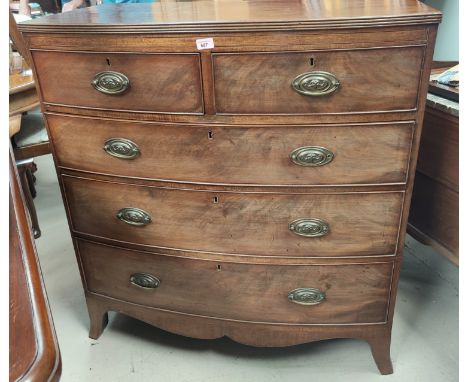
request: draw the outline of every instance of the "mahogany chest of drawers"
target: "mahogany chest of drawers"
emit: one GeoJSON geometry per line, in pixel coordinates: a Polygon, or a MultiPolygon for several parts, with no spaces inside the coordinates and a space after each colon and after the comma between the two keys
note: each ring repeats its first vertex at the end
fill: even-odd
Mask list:
{"type": "Polygon", "coordinates": [[[152,4],[105,5],[35,20],[19,26],[29,46],[84,287],[91,323],[90,338],[100,337],[110,310],[127,314],[174,333],[205,339],[226,336],[242,343],[257,346],[284,346],[331,338],[360,338],[369,342],[378,367],[383,374],[391,373],[390,340],[393,313],[435,35],[442,15],[417,1],[205,1],[186,2],[164,1],[152,4]]]}

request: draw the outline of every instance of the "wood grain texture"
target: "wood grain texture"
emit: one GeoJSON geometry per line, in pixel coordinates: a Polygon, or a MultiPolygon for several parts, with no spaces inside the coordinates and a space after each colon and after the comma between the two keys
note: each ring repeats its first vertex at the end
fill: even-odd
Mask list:
{"type": "Polygon", "coordinates": [[[94,323],[100,330],[99,334],[102,333],[102,325],[101,321],[103,312],[112,311],[117,311],[177,334],[202,339],[213,339],[226,336],[240,343],[252,346],[265,347],[272,347],[289,346],[314,341],[336,338],[353,338],[368,341],[371,346],[377,350],[372,353],[382,374],[392,373],[389,367],[389,350],[391,326],[387,324],[345,325],[296,325],[258,324],[250,322],[233,322],[185,315],[163,311],[98,295],[87,292],[86,297],[88,307],[99,321],[94,323]]]}
{"type": "Polygon", "coordinates": [[[43,99],[46,102],[83,107],[106,109],[124,109],[128,110],[176,113],[203,113],[201,80],[199,55],[195,54],[121,54],[115,53],[93,54],[34,51],[33,56],[43,99]],[[110,70],[125,74],[130,79],[130,87],[125,93],[117,95],[109,95],[101,93],[94,88],[91,83],[97,73],[110,70]],[[56,77],[60,72],[60,82],[56,77]]]}
{"type": "Polygon", "coordinates": [[[420,78],[421,63],[425,48],[419,47],[408,47],[396,49],[360,50],[338,51],[318,51],[287,53],[213,54],[215,96],[217,113],[226,114],[313,114],[402,110],[410,110],[415,108],[420,78]],[[306,96],[295,91],[291,85],[292,81],[301,74],[314,71],[323,71],[333,74],[341,84],[335,93],[324,96],[306,96]],[[312,67],[310,58],[315,59],[312,67]]]}
{"type": "Polygon", "coordinates": [[[413,131],[413,123],[345,125],[341,126],[219,126],[214,125],[194,126],[167,124],[145,124],[141,123],[47,115],[49,129],[56,146],[58,165],[62,167],[114,175],[187,182],[226,184],[293,185],[339,185],[401,183],[405,182],[413,131]],[[322,146],[333,152],[334,158],[330,164],[317,167],[305,167],[294,164],[290,159],[291,151],[304,146],[322,146]],[[130,140],[139,146],[141,154],[133,160],[114,158],[103,150],[104,143],[111,138],[122,138],[130,140]]]}
{"type": "Polygon", "coordinates": [[[37,107],[40,105],[39,97],[35,88],[28,88],[26,90],[12,94],[10,94],[9,99],[9,114],[10,116],[28,111],[37,107]]]}
{"type": "Polygon", "coordinates": [[[454,191],[458,193],[459,175],[459,119],[449,114],[430,107],[426,107],[423,130],[421,138],[420,148],[417,166],[417,171],[445,185],[454,191]]]}
{"type": "Polygon", "coordinates": [[[9,170],[10,183],[9,196],[9,327],[9,381],[58,381],[61,373],[61,362],[60,353],[55,333],[35,247],[18,176],[14,163],[14,159],[10,147],[9,170]]]}
{"type": "Polygon", "coordinates": [[[387,375],[393,373],[393,368],[390,356],[390,351],[391,335],[382,335],[384,336],[374,337],[368,340],[372,353],[374,359],[379,370],[382,375],[387,375]]]}
{"type": "MultiPolygon", "coordinates": [[[[424,26],[412,27],[399,26],[401,27],[371,28],[359,28],[339,30],[328,30],[326,34],[321,31],[297,31],[265,32],[258,31],[254,34],[238,31],[234,34],[211,31],[209,36],[213,38],[215,46],[208,52],[243,51],[249,51],[253,45],[259,51],[285,51],[323,49],[345,49],[350,47],[369,48],[392,46],[421,45],[427,43],[427,34],[424,26]]],[[[36,33],[22,32],[27,38],[31,48],[35,49],[75,51],[116,52],[173,52],[177,53],[197,51],[196,39],[206,37],[206,33],[190,33],[178,34],[172,33],[162,34],[142,33],[136,38],[131,34],[119,34],[117,39],[115,34],[102,33],[93,35],[92,40],[79,32],[67,33],[48,33],[44,32],[36,33]],[[87,38],[86,45],[82,44],[83,38],[87,38]]]]}
{"type": "Polygon", "coordinates": [[[415,181],[415,189],[409,219],[411,226],[407,229],[415,238],[427,244],[432,245],[437,252],[445,256],[454,263],[458,265],[459,253],[459,198],[458,190],[459,178],[459,124],[458,118],[427,106],[425,114],[424,125],[422,134],[415,181]]]}
{"type": "MultiPolygon", "coordinates": [[[[257,346],[283,346],[330,338],[347,337],[366,339],[381,373],[391,373],[390,338],[401,260],[420,137],[431,60],[440,13],[414,1],[358,1],[345,4],[341,1],[297,2],[247,2],[181,2],[165,1],[150,5],[100,7],[21,25],[34,55],[50,48],[67,54],[138,54],[197,53],[195,38],[214,37],[215,48],[201,53],[201,79],[204,109],[199,114],[61,104],[43,100],[43,108],[56,122],[51,121],[48,132],[61,130],[52,144],[85,290],[88,284],[87,275],[92,272],[96,285],[113,290],[99,270],[110,264],[111,254],[129,253],[136,258],[125,264],[169,259],[186,264],[218,264],[230,270],[247,270],[230,273],[229,281],[249,279],[252,269],[263,269],[272,276],[276,267],[282,267],[281,277],[297,279],[294,270],[305,269],[303,275],[322,269],[358,269],[339,280],[353,283],[353,274],[360,274],[377,262],[392,264],[393,272],[385,275],[388,302],[385,324],[323,324],[297,325],[298,315],[287,316],[288,323],[264,324],[202,317],[185,313],[174,313],[135,303],[136,295],[121,287],[128,302],[86,291],[91,337],[96,339],[104,329],[109,309],[125,313],[172,332],[199,338],[218,338],[226,335],[240,342],[257,346]],[[359,184],[327,184],[335,175],[324,170],[319,178],[296,177],[298,184],[268,184],[268,179],[285,178],[286,167],[280,164],[263,173],[248,161],[237,165],[234,153],[249,158],[259,150],[267,158],[279,158],[286,149],[272,144],[277,141],[292,142],[299,136],[327,139],[330,145],[341,142],[362,147],[366,139],[370,139],[359,154],[400,152],[409,152],[409,158],[395,160],[393,170],[386,160],[370,155],[365,169],[341,171],[340,179],[368,179],[359,184]],[[89,167],[98,161],[100,168],[80,168],[78,158],[69,159],[70,167],[62,166],[64,139],[75,127],[56,113],[86,117],[89,134],[103,138],[106,131],[129,133],[139,143],[158,160],[136,168],[108,164],[93,153],[89,167]],[[288,93],[291,79],[306,70],[327,70],[327,66],[340,72],[344,86],[325,103],[313,105],[288,93]],[[299,213],[319,212],[332,222],[330,234],[312,242],[283,230],[285,222],[299,213]],[[144,208],[150,212],[154,221],[145,228],[128,226],[116,219],[116,210],[125,206],[144,208]],[[87,268],[82,264],[78,245],[83,239],[96,241],[95,246],[107,245],[109,260],[87,268]],[[255,178],[253,183],[224,184],[222,179],[237,177],[239,182],[255,178]],[[168,179],[159,178],[157,162],[162,163],[168,179]],[[406,183],[378,183],[401,178],[406,170],[406,183]],[[413,126],[411,138],[402,133],[401,126],[413,126]],[[177,158],[186,158],[179,164],[166,158],[174,151],[177,158]],[[198,160],[188,172],[187,163],[196,154],[198,160]],[[191,148],[180,155],[180,140],[191,148]],[[272,64],[266,57],[287,57],[272,64]],[[99,129],[92,130],[89,121],[95,121],[99,129]],[[154,146],[153,136],[158,138],[159,151],[154,146]],[[207,127],[213,133],[208,144],[207,127]],[[384,148],[384,139],[394,144],[384,148]],[[231,154],[221,159],[222,150],[231,154]],[[283,81],[293,73],[285,87],[283,81]],[[312,52],[315,62],[309,65],[312,52]],[[375,163],[381,164],[379,175],[375,163]]],[[[186,268],[167,265],[168,274],[184,273],[186,268]]],[[[215,310],[234,316],[224,305],[215,310]]],[[[377,305],[358,308],[374,313],[377,305]]],[[[84,252],[90,264],[99,259],[84,252]]],[[[277,275],[267,282],[278,286],[277,275]]],[[[269,318],[267,308],[257,315],[269,318]]],[[[339,169],[341,154],[333,163],[339,169]]],[[[213,294],[223,297],[221,289],[213,294]]],[[[336,146],[342,154],[345,146],[336,146]]],[[[200,283],[209,286],[209,278],[200,283]]]]}
{"type": "Polygon", "coordinates": [[[371,262],[391,262],[401,258],[401,256],[389,255],[355,256],[315,257],[272,256],[232,254],[219,253],[163,248],[152,248],[130,243],[124,245],[114,240],[103,238],[96,238],[91,235],[79,233],[72,233],[72,237],[78,240],[86,241],[103,244],[118,250],[126,249],[141,252],[147,252],[169,256],[180,257],[188,259],[214,261],[244,264],[252,264],[256,265],[260,264],[267,265],[273,262],[277,265],[294,266],[306,266],[351,265],[365,265],[371,262]]]}
{"type": "Polygon", "coordinates": [[[393,263],[359,265],[309,266],[253,265],[194,260],[125,250],[79,241],[79,249],[88,288],[91,292],[143,305],[189,314],[232,320],[275,323],[318,324],[378,323],[386,321],[387,302],[393,263]],[[287,298],[289,292],[300,287],[317,288],[326,294],[325,300],[318,305],[306,306],[293,303],[287,298]],[[160,284],[156,289],[146,290],[130,283],[130,276],[138,272],[148,273],[160,279],[160,284]],[[106,269],[106,276],[102,276],[102,269],[106,269]]]}
{"type": "Polygon", "coordinates": [[[10,350],[9,354],[10,366],[10,381],[14,381],[20,378],[29,368],[34,361],[37,349],[33,319],[33,313],[30,301],[28,286],[21,254],[22,253],[21,242],[17,231],[13,203],[10,194],[10,214],[9,223],[10,227],[9,234],[10,251],[9,264],[10,291],[9,300],[10,335],[9,339],[10,343],[10,350]]]}
{"type": "Polygon", "coordinates": [[[418,172],[415,179],[413,199],[410,213],[409,222],[430,237],[436,240],[450,251],[458,259],[459,237],[459,194],[445,185],[437,181],[418,172]]]}
{"type": "Polygon", "coordinates": [[[406,190],[403,206],[402,220],[399,229],[399,241],[397,247],[397,252],[400,257],[397,261],[394,276],[392,283],[391,297],[391,302],[389,310],[389,317],[393,320],[399,278],[401,266],[401,261],[405,243],[405,238],[413,188],[420,140],[426,100],[425,96],[427,93],[432,61],[432,57],[434,52],[437,29],[437,25],[427,27],[428,41],[428,46],[426,52],[427,55],[424,60],[420,86],[420,96],[418,102],[416,120],[416,127],[413,142],[413,149],[411,153],[406,190]]]}
{"type": "Polygon", "coordinates": [[[390,254],[395,253],[403,193],[374,193],[297,195],[291,194],[249,194],[214,192],[199,192],[127,185],[62,176],[75,231],[143,245],[214,252],[272,256],[340,256],[390,254]],[[330,225],[330,231],[326,236],[317,238],[301,237],[289,231],[288,226],[291,221],[309,217],[322,219],[330,225]],[[127,207],[135,207],[144,210],[151,216],[152,222],[144,227],[131,226],[115,218],[119,210],[127,207]]]}
{"type": "Polygon", "coordinates": [[[23,92],[30,89],[34,89],[35,85],[33,75],[25,75],[25,72],[20,72],[18,73],[10,73],[9,78],[9,92],[10,96],[16,93],[23,92]]]}
{"type": "Polygon", "coordinates": [[[341,193],[345,192],[349,193],[358,192],[404,192],[406,188],[406,184],[354,185],[312,185],[300,186],[289,185],[285,186],[277,185],[232,185],[224,184],[220,185],[205,183],[188,183],[173,181],[160,181],[142,178],[130,177],[118,177],[94,172],[87,172],[65,168],[59,168],[60,173],[64,175],[70,175],[79,178],[90,178],[98,180],[122,183],[129,182],[136,185],[154,187],[154,186],[167,189],[184,189],[201,191],[220,192],[263,193],[262,194],[288,193],[291,192],[295,194],[316,194],[341,193]]]}
{"type": "Polygon", "coordinates": [[[10,138],[18,132],[19,132],[21,125],[21,114],[16,114],[12,116],[9,116],[9,138],[10,138]]]}
{"type": "Polygon", "coordinates": [[[149,4],[106,4],[100,6],[81,9],[63,15],[53,15],[43,20],[33,20],[21,24],[21,31],[79,31],[87,33],[103,32],[140,33],[147,31],[154,32],[230,31],[249,30],[294,30],[376,26],[397,25],[412,25],[441,22],[440,12],[417,1],[407,0],[400,0],[397,7],[393,2],[383,2],[379,0],[356,0],[352,2],[344,0],[333,1],[327,0],[317,0],[312,3],[308,2],[283,0],[279,1],[258,1],[252,0],[240,2],[233,0],[223,0],[222,5],[215,0],[204,0],[193,2],[183,2],[171,0],[166,0],[149,4]]]}
{"type": "Polygon", "coordinates": [[[20,148],[15,148],[15,158],[18,160],[22,160],[39,156],[46,155],[51,153],[50,142],[40,142],[42,143],[33,144],[20,148]]]}
{"type": "MultiPolygon", "coordinates": [[[[155,122],[186,123],[204,125],[208,123],[213,124],[218,124],[263,125],[267,124],[274,125],[282,125],[299,124],[310,125],[312,116],[303,114],[289,115],[280,114],[272,115],[225,115],[221,114],[211,115],[206,114],[202,115],[192,114],[164,114],[145,112],[138,113],[122,110],[112,110],[90,109],[44,103],[42,105],[45,112],[63,114],[72,114],[76,116],[84,116],[111,119],[134,120],[140,121],[155,122]]],[[[313,114],[313,124],[360,123],[371,123],[409,121],[413,121],[417,115],[417,110],[410,111],[386,112],[323,114],[313,114]]]]}
{"type": "Polygon", "coordinates": [[[123,313],[147,322],[177,334],[204,339],[213,339],[226,336],[246,345],[262,347],[268,347],[289,346],[319,340],[335,338],[356,338],[360,339],[379,338],[383,340],[388,334],[388,324],[326,325],[299,325],[291,324],[287,325],[246,322],[235,322],[204,317],[196,317],[173,312],[163,311],[159,309],[124,302],[89,292],[86,292],[87,301],[98,305],[106,311],[118,310],[123,313]]]}

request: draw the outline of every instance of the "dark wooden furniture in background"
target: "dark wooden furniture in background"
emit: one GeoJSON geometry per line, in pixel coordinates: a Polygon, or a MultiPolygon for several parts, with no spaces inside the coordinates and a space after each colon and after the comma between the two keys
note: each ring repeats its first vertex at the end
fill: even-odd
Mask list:
{"type": "MultiPolygon", "coordinates": [[[[408,227],[408,232],[415,238],[425,244],[431,245],[436,251],[445,256],[457,266],[459,262],[459,157],[459,132],[458,103],[440,96],[428,94],[422,135],[413,195],[408,227]]],[[[458,88],[436,86],[446,94],[450,92],[455,93],[449,98],[458,100],[458,88]]],[[[450,65],[440,69],[435,69],[432,73],[440,73],[454,65],[450,65]]]]}
{"type": "Polygon", "coordinates": [[[432,66],[431,77],[429,84],[428,92],[456,102],[460,101],[459,100],[459,88],[457,85],[456,87],[443,84],[444,83],[439,83],[436,79],[432,79],[432,77],[442,73],[447,70],[450,69],[459,64],[458,62],[450,61],[434,61],[432,66]]]}
{"type": "Polygon", "coordinates": [[[434,42],[441,13],[415,1],[233,1],[227,0],[98,6],[36,20],[19,25],[31,49],[59,179],[77,255],[91,321],[90,338],[100,337],[110,310],[121,312],[176,333],[199,338],[228,337],[253,346],[284,346],[331,338],[358,338],[368,341],[381,374],[391,373],[390,340],[394,308],[434,42]],[[65,66],[60,81],[56,81],[56,72],[65,66]]]}
{"type": "MultiPolygon", "coordinates": [[[[37,169],[33,161],[34,157],[50,154],[51,150],[42,114],[33,111],[38,108],[40,103],[32,73],[25,75],[25,71],[9,74],[9,106],[10,126],[9,130],[13,145],[13,150],[27,206],[31,219],[35,239],[40,237],[41,233],[33,199],[36,194],[34,183],[34,173],[37,169]]],[[[17,28],[15,21],[10,11],[9,35],[19,53],[22,55],[25,65],[31,66],[29,53],[22,38],[17,28]]]]}
{"type": "Polygon", "coordinates": [[[61,361],[59,349],[52,320],[31,230],[29,226],[27,215],[12,152],[10,151],[9,173],[10,179],[9,208],[9,291],[10,295],[9,328],[9,381],[58,381],[61,373],[61,361]]]}
{"type": "Polygon", "coordinates": [[[14,73],[9,75],[9,116],[20,115],[23,113],[36,108],[40,105],[39,98],[36,91],[34,80],[32,75],[25,75],[22,73],[14,73]]]}

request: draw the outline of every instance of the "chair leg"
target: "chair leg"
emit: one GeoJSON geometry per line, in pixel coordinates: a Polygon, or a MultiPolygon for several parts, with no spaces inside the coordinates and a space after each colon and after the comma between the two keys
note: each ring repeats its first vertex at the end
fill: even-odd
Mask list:
{"type": "MultiPolygon", "coordinates": [[[[36,180],[34,174],[33,176],[33,172],[37,171],[37,167],[34,168],[27,168],[26,171],[26,175],[28,179],[28,184],[32,198],[35,198],[37,194],[36,187],[35,189],[35,184],[36,180]]],[[[35,165],[34,162],[31,164],[35,165]]]]}
{"type": "Polygon", "coordinates": [[[33,197],[31,193],[28,171],[30,171],[30,163],[25,163],[17,165],[20,180],[23,193],[25,197],[26,206],[28,210],[31,220],[32,228],[34,236],[36,239],[40,237],[41,233],[39,225],[36,211],[35,206],[33,201],[33,197]]]}

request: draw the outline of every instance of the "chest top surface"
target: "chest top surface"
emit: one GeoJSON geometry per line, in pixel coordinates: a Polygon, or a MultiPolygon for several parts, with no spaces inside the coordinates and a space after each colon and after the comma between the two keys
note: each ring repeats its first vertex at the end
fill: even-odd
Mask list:
{"type": "Polygon", "coordinates": [[[255,29],[270,30],[281,29],[298,30],[399,25],[414,25],[440,22],[441,12],[415,0],[386,1],[378,0],[318,0],[303,1],[277,0],[269,1],[247,0],[209,0],[175,1],[162,0],[154,3],[130,4],[106,4],[48,16],[21,23],[20,30],[27,32],[62,31],[96,32],[104,29],[117,32],[136,33],[144,31],[163,32],[169,30],[176,32],[195,32],[207,30],[224,31],[233,31],[255,29]]]}

